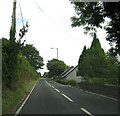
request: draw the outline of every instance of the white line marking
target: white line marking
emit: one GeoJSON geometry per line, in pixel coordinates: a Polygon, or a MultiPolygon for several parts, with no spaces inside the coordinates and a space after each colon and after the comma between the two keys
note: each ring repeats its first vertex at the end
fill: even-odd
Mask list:
{"type": "Polygon", "coordinates": [[[53,86],[52,86],[53,88],[55,87],[53,86]]]}
{"type": "Polygon", "coordinates": [[[73,100],[68,97],[64,94],[61,94],[70,101],[73,102],[73,100]]]}
{"type": "Polygon", "coordinates": [[[118,100],[117,99],[106,96],[96,93],[95,93],[88,91],[83,91],[89,93],[96,95],[101,96],[105,98],[111,99],[116,101],[120,101],[118,100]]]}
{"type": "Polygon", "coordinates": [[[51,86],[46,80],[45,80],[48,85],[51,86]]]}
{"type": "Polygon", "coordinates": [[[59,92],[61,92],[59,90],[55,88],[56,91],[59,92]]]}
{"type": "Polygon", "coordinates": [[[22,104],[17,111],[16,111],[14,116],[17,116],[18,115],[22,108],[25,104],[31,94],[38,82],[33,86],[33,87],[28,95],[25,100],[24,100],[22,104]]]}
{"type": "Polygon", "coordinates": [[[85,109],[83,108],[80,109],[89,115],[91,116],[95,116],[93,115],[85,109]]]}

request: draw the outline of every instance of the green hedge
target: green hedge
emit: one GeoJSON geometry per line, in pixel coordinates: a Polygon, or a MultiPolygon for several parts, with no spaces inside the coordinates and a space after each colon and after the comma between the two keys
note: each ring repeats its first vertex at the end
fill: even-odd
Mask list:
{"type": "Polygon", "coordinates": [[[58,78],[53,81],[55,81],[66,85],[77,86],[78,86],[77,82],[74,80],[62,80],[58,78]]]}
{"type": "Polygon", "coordinates": [[[11,84],[12,84],[10,88],[7,85],[6,87],[8,80],[6,83],[7,75],[8,74],[4,74],[5,78],[3,77],[2,90],[3,91],[2,94],[2,106],[3,114],[9,114],[14,112],[17,106],[21,100],[29,91],[33,85],[37,80],[37,79],[39,76],[37,72],[35,70],[24,57],[22,54],[18,54],[17,63],[17,67],[14,73],[15,76],[11,84]]]}

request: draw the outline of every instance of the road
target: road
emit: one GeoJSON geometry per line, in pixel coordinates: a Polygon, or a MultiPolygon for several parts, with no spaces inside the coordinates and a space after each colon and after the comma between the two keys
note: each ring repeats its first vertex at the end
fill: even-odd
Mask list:
{"type": "Polygon", "coordinates": [[[85,92],[76,88],[71,87],[57,83],[49,79],[40,79],[26,102],[23,106],[19,113],[20,114],[86,114],[91,116],[95,116],[95,114],[118,114],[118,101],[107,98],[97,95],[92,94],[87,92],[85,92]]]}

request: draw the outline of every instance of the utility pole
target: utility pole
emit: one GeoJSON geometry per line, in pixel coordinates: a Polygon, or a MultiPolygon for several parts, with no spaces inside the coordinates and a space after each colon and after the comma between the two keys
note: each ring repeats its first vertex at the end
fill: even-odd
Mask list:
{"type": "Polygon", "coordinates": [[[13,9],[12,18],[12,22],[10,32],[10,41],[15,41],[16,27],[16,0],[13,0],[13,9]]]}

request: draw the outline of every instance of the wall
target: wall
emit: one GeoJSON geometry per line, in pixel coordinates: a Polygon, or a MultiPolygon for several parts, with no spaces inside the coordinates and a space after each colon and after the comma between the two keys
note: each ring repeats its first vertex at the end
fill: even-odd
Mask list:
{"type": "Polygon", "coordinates": [[[81,79],[84,79],[80,76],[77,76],[76,73],[77,69],[78,70],[77,66],[73,71],[66,76],[67,77],[63,79],[66,80],[72,80],[72,79],[76,80],[77,83],[80,83],[81,81],[81,79]]]}

